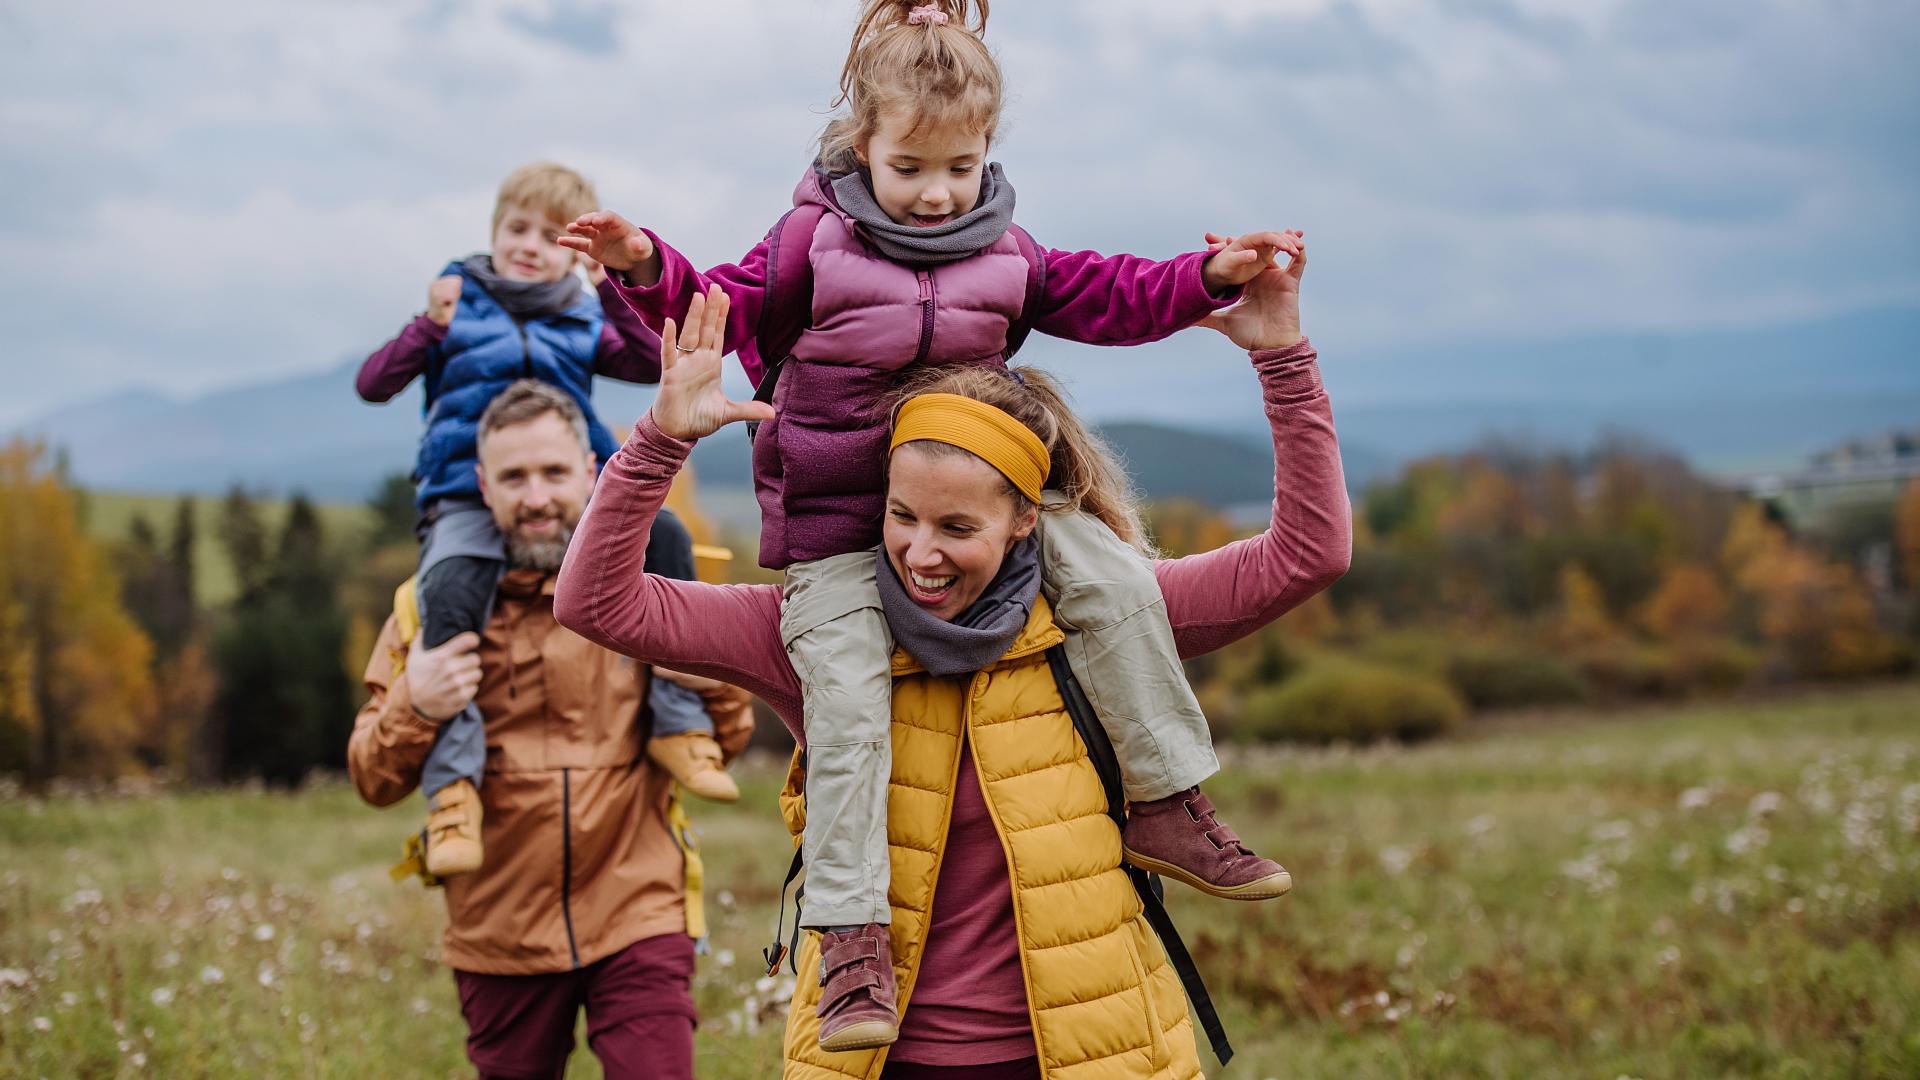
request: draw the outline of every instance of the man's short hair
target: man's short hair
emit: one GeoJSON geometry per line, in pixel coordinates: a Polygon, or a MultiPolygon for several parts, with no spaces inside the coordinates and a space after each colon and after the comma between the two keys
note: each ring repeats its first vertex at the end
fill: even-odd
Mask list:
{"type": "Polygon", "coordinates": [[[518,205],[537,211],[562,224],[569,223],[581,215],[597,209],[599,202],[594,187],[576,171],[556,163],[542,162],[518,168],[504,180],[498,192],[491,227],[497,230],[509,206],[518,205]]]}
{"type": "Polygon", "coordinates": [[[494,397],[479,419],[476,439],[479,452],[484,456],[484,446],[489,435],[500,429],[530,422],[550,413],[559,415],[573,430],[584,453],[592,450],[585,414],[573,397],[565,391],[534,379],[522,379],[514,383],[494,397]]]}

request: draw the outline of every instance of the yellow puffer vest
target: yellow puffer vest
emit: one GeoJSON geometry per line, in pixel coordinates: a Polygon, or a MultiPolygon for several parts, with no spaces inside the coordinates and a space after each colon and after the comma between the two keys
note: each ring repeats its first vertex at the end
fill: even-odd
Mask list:
{"type": "MultiPolygon", "coordinates": [[[[1050,1080],[1188,1080],[1202,1076],[1182,985],[1142,913],[1141,902],[1121,866],[1121,836],[1110,817],[1100,779],[1067,713],[1044,654],[1063,637],[1041,597],[1026,627],[1002,660],[967,679],[931,677],[903,651],[894,654],[893,751],[889,798],[891,943],[903,1014],[911,1002],[952,810],[963,729],[970,738],[981,790],[1008,860],[1022,967],[1042,1075],[1050,1080]]],[[[791,1080],[877,1080],[885,1066],[886,1050],[828,1054],[818,1046],[819,936],[809,931],[797,957],[798,981],[785,1036],[785,1077],[791,1080]]],[[[803,778],[796,761],[781,798],[783,813],[796,838],[804,826],[803,778]]]]}

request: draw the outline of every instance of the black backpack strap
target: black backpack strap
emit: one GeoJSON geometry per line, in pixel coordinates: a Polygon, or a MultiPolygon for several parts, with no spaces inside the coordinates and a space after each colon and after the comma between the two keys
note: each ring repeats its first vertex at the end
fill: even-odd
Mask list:
{"type": "Polygon", "coordinates": [[[1003,358],[1008,361],[1018,352],[1039,317],[1039,308],[1044,296],[1047,267],[1044,252],[1030,234],[1017,225],[1010,225],[1009,230],[1013,235],[1017,245],[1028,266],[1023,306],[1020,315],[1010,324],[1003,358]]]}
{"type": "MultiPolygon", "coordinates": [[[[795,848],[787,871],[779,891],[780,901],[772,944],[763,949],[763,957],[767,964],[767,975],[775,975],[782,962],[787,962],[796,975],[798,943],[801,931],[801,913],[804,896],[804,881],[793,893],[796,916],[791,938],[783,942],[784,914],[787,895],[804,868],[803,849],[796,838],[795,848]]],[[[806,753],[802,749],[797,756],[798,767],[804,773],[806,766],[806,753]]]]}
{"type": "MultiPolygon", "coordinates": [[[[782,368],[811,319],[812,277],[810,250],[813,235],[826,209],[816,204],[806,204],[787,211],[769,232],[762,306],[756,329],[755,345],[764,367],[753,400],[771,405],[782,368]]],[[[750,439],[757,433],[758,421],[746,425],[750,439]]]]}
{"type": "MultiPolygon", "coordinates": [[[[1141,899],[1146,918],[1162,944],[1205,1031],[1214,1054],[1223,1067],[1229,1063],[1234,1053],[1210,996],[1192,958],[1163,903],[1159,879],[1133,866],[1122,864],[1141,899]]],[[[1061,646],[1055,645],[1045,653],[1066,709],[1099,775],[1107,798],[1109,816],[1124,829],[1126,818],[1125,803],[1116,754],[1087,697],[1074,674],[1061,646]]]]}

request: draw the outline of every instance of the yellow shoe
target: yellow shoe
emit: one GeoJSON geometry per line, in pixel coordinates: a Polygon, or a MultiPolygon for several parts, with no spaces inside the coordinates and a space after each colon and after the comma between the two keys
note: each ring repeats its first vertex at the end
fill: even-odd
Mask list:
{"type": "Polygon", "coordinates": [[[427,872],[441,878],[476,870],[482,865],[484,851],[481,830],[483,814],[481,801],[475,784],[463,778],[443,787],[430,800],[425,861],[427,872]]]}
{"type": "Polygon", "coordinates": [[[647,756],[667,772],[680,784],[695,795],[715,802],[733,802],[739,800],[739,790],[733,779],[724,771],[722,752],[712,735],[701,731],[650,738],[647,745],[647,756]]]}

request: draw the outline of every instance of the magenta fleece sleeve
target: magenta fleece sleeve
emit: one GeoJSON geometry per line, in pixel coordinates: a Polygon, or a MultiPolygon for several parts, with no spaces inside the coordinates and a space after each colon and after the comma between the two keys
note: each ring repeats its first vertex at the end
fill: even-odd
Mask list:
{"type": "MultiPolygon", "coordinates": [[[[711,585],[642,573],[650,526],[692,444],[665,436],[647,415],[640,420],[625,446],[608,462],[566,557],[556,594],[556,614],[561,624],[610,649],[649,662],[734,683],[765,700],[800,739],[801,690],[778,633],[780,589],[770,585],[711,585]]],[[[1157,563],[1156,570],[1181,654],[1191,658],[1251,633],[1343,575],[1351,557],[1351,519],[1331,413],[1312,345],[1304,340],[1291,348],[1252,353],[1275,449],[1275,495],[1271,520],[1263,533],[1210,552],[1157,563]]]]}

